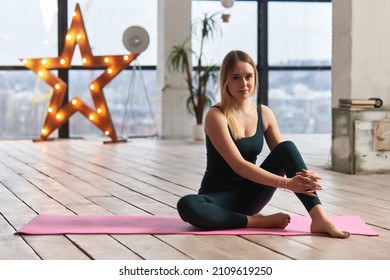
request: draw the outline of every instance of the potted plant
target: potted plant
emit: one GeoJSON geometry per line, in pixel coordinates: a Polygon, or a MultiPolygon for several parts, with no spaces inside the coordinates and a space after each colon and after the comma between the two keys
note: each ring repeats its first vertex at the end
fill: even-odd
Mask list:
{"type": "Polygon", "coordinates": [[[194,127],[194,136],[195,140],[200,140],[204,138],[203,125],[203,116],[206,108],[210,106],[214,100],[215,92],[210,89],[210,84],[215,84],[217,80],[217,75],[219,68],[219,66],[215,64],[206,64],[203,50],[205,41],[216,38],[217,35],[221,34],[221,29],[220,24],[216,19],[217,13],[210,15],[206,13],[203,17],[193,20],[192,29],[196,36],[200,36],[200,43],[198,53],[192,48],[186,47],[187,40],[180,44],[174,45],[168,57],[168,69],[175,71],[184,73],[188,92],[188,97],[186,101],[186,105],[189,112],[195,116],[196,126],[194,127]],[[191,64],[192,54],[196,57],[197,64],[193,69],[191,64]],[[196,136],[195,134],[200,132],[200,136],[196,136]]]}

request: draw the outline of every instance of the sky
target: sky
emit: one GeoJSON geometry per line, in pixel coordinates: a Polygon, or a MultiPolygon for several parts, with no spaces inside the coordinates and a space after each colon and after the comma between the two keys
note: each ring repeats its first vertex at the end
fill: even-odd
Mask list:
{"type": "MultiPolygon", "coordinates": [[[[331,3],[302,3],[270,2],[269,7],[269,60],[270,64],[284,63],[291,60],[330,60],[331,54],[331,3]]],[[[142,64],[149,65],[155,65],[157,61],[157,5],[155,0],[117,0],[108,2],[100,0],[72,0],[68,2],[70,11],[74,9],[76,2],[80,4],[84,18],[88,35],[94,54],[121,54],[127,52],[122,42],[123,32],[130,26],[137,25],[146,29],[150,36],[150,44],[140,58],[142,64]],[[107,17],[101,16],[107,14],[107,17]]],[[[0,33],[0,65],[19,65],[18,58],[56,55],[57,47],[56,42],[57,28],[55,19],[57,15],[57,0],[18,0],[12,1],[0,0],[5,12],[0,19],[1,28],[0,33]],[[19,24],[9,24],[15,21],[19,24]]],[[[222,23],[222,37],[214,42],[208,42],[206,46],[207,55],[210,62],[218,63],[229,50],[236,49],[245,50],[257,61],[257,3],[245,1],[237,2],[229,9],[224,8],[219,1],[193,1],[192,8],[193,18],[199,17],[205,12],[226,12],[231,14],[229,23],[222,23]]],[[[194,48],[198,47],[194,38],[194,48]]]]}

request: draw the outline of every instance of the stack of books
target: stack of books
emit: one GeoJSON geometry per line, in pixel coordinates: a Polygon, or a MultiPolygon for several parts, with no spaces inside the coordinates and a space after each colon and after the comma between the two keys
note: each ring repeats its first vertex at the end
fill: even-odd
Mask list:
{"type": "Polygon", "coordinates": [[[368,99],[339,99],[339,107],[342,108],[363,108],[361,109],[368,108],[377,108],[381,107],[383,103],[381,99],[377,98],[372,98],[368,99]]]}

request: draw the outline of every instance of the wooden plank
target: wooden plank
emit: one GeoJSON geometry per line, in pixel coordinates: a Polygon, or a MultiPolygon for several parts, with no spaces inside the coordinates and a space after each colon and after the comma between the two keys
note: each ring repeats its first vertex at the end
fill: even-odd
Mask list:
{"type": "Polygon", "coordinates": [[[190,259],[187,255],[173,247],[161,240],[160,240],[159,236],[145,235],[113,235],[113,237],[129,248],[143,259],[152,260],[185,260],[190,259]]]}
{"type": "Polygon", "coordinates": [[[333,238],[309,236],[305,236],[295,237],[293,236],[288,238],[317,249],[323,251],[322,256],[326,259],[339,259],[362,260],[389,259],[388,250],[389,249],[388,242],[381,242],[382,238],[376,237],[356,236],[352,236],[346,240],[334,239],[333,238]],[[385,247],[377,246],[380,244],[385,244],[385,247]],[[363,239],[365,243],[362,243],[363,239]]]}
{"type": "Polygon", "coordinates": [[[258,244],[261,246],[254,246],[253,242],[249,239],[245,239],[239,236],[201,236],[200,238],[210,244],[209,246],[214,246],[223,250],[227,249],[230,254],[236,259],[262,259],[285,260],[292,259],[282,253],[271,250],[262,244],[258,244]],[[225,247],[229,244],[228,248],[225,247]]]}
{"type": "Polygon", "coordinates": [[[87,235],[89,234],[81,235],[71,234],[67,235],[82,251],[87,253],[90,258],[96,260],[137,260],[142,259],[127,247],[116,240],[112,237],[108,235],[87,235]]]}
{"type": "Polygon", "coordinates": [[[5,220],[3,216],[0,216],[0,260],[16,260],[20,259],[31,260],[36,260],[40,259],[39,257],[33,250],[24,240],[21,236],[14,235],[15,229],[5,220]]]}
{"type": "Polygon", "coordinates": [[[81,251],[75,245],[74,247],[74,242],[63,235],[52,235],[47,236],[22,236],[26,241],[37,253],[41,259],[48,260],[86,260],[90,259],[88,255],[81,251]]]}
{"type": "MultiPolygon", "coordinates": [[[[87,257],[83,253],[73,246],[73,243],[63,236],[14,236],[15,231],[27,223],[34,217],[36,216],[36,213],[32,210],[4,187],[0,189],[0,212],[5,216],[12,227],[6,227],[6,232],[2,233],[2,245],[4,240],[10,243],[10,248],[15,245],[21,246],[23,239],[26,243],[25,247],[20,249],[20,259],[34,259],[38,258],[47,259],[84,259],[87,257]],[[29,253],[27,256],[26,251],[30,253],[30,250],[35,252],[35,256],[29,253]],[[53,244],[57,244],[54,247],[53,244]]],[[[1,256],[5,259],[13,259],[18,252],[10,252],[10,256],[1,256]]],[[[7,249],[2,252],[3,255],[9,250],[7,249]]]]}
{"type": "MultiPolygon", "coordinates": [[[[90,236],[86,240],[85,236],[72,236],[71,242],[64,236],[37,236],[32,237],[25,237],[32,247],[33,246],[40,256],[46,259],[84,259],[88,257],[83,252],[88,252],[88,256],[95,259],[104,259],[108,254],[112,254],[111,258],[139,259],[139,258],[125,247],[109,236],[90,236]],[[95,249],[96,244],[101,244],[99,249],[95,249]],[[85,251],[77,248],[86,248],[85,251]],[[57,243],[57,247],[52,245],[57,243]],[[77,247],[73,246],[77,243],[77,247]]],[[[42,175],[33,169],[18,162],[14,162],[11,166],[27,177],[41,190],[57,202],[61,200],[61,203],[56,203],[57,207],[51,207],[51,214],[63,214],[63,212],[59,213],[56,209],[60,208],[63,209],[62,205],[66,205],[70,208],[79,206],[85,210],[89,204],[83,197],[79,196],[72,191],[55,181],[50,178],[43,179],[39,179],[42,175]]],[[[102,214],[107,214],[107,211],[100,212],[95,209],[87,213],[102,214]]],[[[0,194],[3,199],[7,197],[4,195],[5,189],[0,189],[3,193],[0,194]]],[[[30,217],[23,222],[23,225],[33,218],[31,214],[30,217]]],[[[10,216],[10,212],[5,215],[10,216]]],[[[11,199],[8,196],[7,200],[11,199]]],[[[68,215],[71,212],[67,211],[68,215]]],[[[17,202],[19,200],[13,199],[17,202]]]]}
{"type": "MultiPolygon", "coordinates": [[[[101,235],[13,236],[13,230],[25,224],[38,213],[67,214],[126,215],[138,214],[177,215],[176,202],[181,195],[197,192],[206,161],[204,143],[194,143],[190,141],[136,139],[122,145],[105,145],[95,140],[71,140],[33,143],[27,140],[13,141],[0,141],[0,211],[2,216],[0,238],[0,249],[9,241],[18,253],[6,249],[0,254],[1,258],[31,259],[35,258],[50,259],[278,259],[388,259],[390,237],[389,225],[390,203],[389,174],[349,175],[335,172],[325,169],[329,161],[330,135],[291,135],[290,139],[295,140],[310,169],[317,171],[323,178],[324,190],[319,193],[328,213],[333,215],[359,215],[380,233],[379,237],[354,236],[345,240],[312,236],[283,237],[279,236],[199,236],[169,235],[101,235]],[[65,248],[62,252],[57,247],[65,248]]],[[[307,215],[306,211],[294,194],[278,190],[270,203],[262,210],[264,214],[279,212],[302,215],[307,215]]],[[[265,159],[267,152],[266,146],[258,161],[265,159]]]]}
{"type": "MultiPolygon", "coordinates": [[[[333,259],[337,259],[337,255],[331,252],[325,254],[322,250],[314,246],[310,246],[306,244],[302,244],[299,240],[303,238],[297,238],[297,240],[293,240],[289,238],[277,236],[270,236],[260,235],[256,236],[252,235],[244,236],[246,239],[260,245],[291,259],[298,260],[310,260],[333,259]]],[[[268,259],[266,258],[260,258],[263,259],[268,259]]]]}
{"type": "MultiPolygon", "coordinates": [[[[149,200],[148,204],[154,204],[150,202],[151,198],[155,197],[161,200],[162,204],[167,204],[174,208],[179,197],[175,195],[169,195],[169,193],[153,186],[153,184],[160,185],[154,181],[152,184],[148,184],[142,181],[143,175],[136,174],[136,172],[132,171],[127,175],[119,173],[123,167],[121,166],[116,167],[112,166],[108,169],[85,162],[84,163],[81,159],[76,162],[77,168],[73,168],[72,174],[77,178],[83,178],[87,172],[88,176],[88,182],[97,186],[104,186],[104,189],[109,189],[112,195],[119,192],[121,196],[124,191],[135,191],[139,194],[137,198],[132,201],[138,201],[149,200]],[[140,198],[140,195],[144,195],[144,198],[140,198]],[[116,191],[112,191],[115,187],[116,191]],[[103,177],[98,174],[103,174],[103,177]],[[116,169],[114,171],[110,169],[116,169]]],[[[72,166],[70,166],[66,163],[61,163],[66,170],[72,170],[72,166]]],[[[78,192],[78,186],[76,187],[69,187],[77,192],[78,192]]],[[[168,208],[166,212],[172,212],[172,208],[168,208]]],[[[158,208],[160,208],[160,209],[166,207],[163,205],[158,208]]],[[[69,184],[63,181],[67,186],[69,184]]],[[[125,173],[129,168],[125,169],[125,173]]],[[[61,171],[56,170],[57,173],[61,171]]]]}
{"type": "Polygon", "coordinates": [[[238,259],[230,253],[228,248],[220,248],[211,244],[203,238],[199,236],[175,235],[160,235],[159,238],[171,246],[184,253],[189,257],[193,259],[212,260],[219,260],[238,259]]]}

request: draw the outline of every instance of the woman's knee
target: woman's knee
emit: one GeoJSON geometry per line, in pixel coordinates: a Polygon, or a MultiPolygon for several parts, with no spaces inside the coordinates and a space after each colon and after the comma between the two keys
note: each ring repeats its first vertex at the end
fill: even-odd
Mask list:
{"type": "Polygon", "coordinates": [[[303,170],[303,169],[307,169],[306,165],[298,149],[295,144],[291,141],[287,140],[280,143],[275,147],[272,152],[276,158],[280,158],[285,174],[289,177],[293,177],[296,173],[303,170]]]}
{"type": "Polygon", "coordinates": [[[275,147],[274,152],[280,155],[282,155],[283,158],[288,159],[294,159],[301,158],[301,155],[297,147],[294,142],[290,141],[291,140],[287,140],[280,143],[275,147]]]}
{"type": "Polygon", "coordinates": [[[187,195],[180,198],[177,203],[177,210],[179,214],[182,218],[184,220],[186,220],[186,218],[192,211],[192,210],[195,206],[196,202],[198,199],[198,195],[194,194],[189,194],[191,195],[187,195]]]}
{"type": "Polygon", "coordinates": [[[287,140],[278,144],[275,148],[276,149],[280,150],[284,152],[294,152],[294,153],[298,151],[297,147],[296,147],[295,143],[289,140],[287,140]]]}
{"type": "Polygon", "coordinates": [[[189,197],[190,196],[192,195],[187,195],[182,197],[178,200],[177,205],[177,209],[180,213],[182,211],[180,210],[187,208],[189,197]]]}

